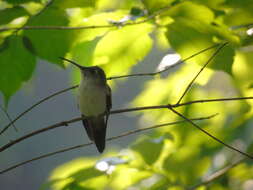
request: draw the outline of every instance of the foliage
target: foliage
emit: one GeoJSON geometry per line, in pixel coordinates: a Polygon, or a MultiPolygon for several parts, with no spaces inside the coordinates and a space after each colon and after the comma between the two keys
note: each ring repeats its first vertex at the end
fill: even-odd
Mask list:
{"type": "MultiPolygon", "coordinates": [[[[108,76],[128,74],[135,65],[146,57],[152,48],[165,49],[172,48],[183,59],[201,50],[213,45],[225,42],[230,43],[220,51],[198,79],[192,89],[184,99],[189,100],[215,98],[244,95],[249,97],[252,93],[252,82],[253,35],[249,31],[253,18],[253,0],[247,0],[242,1],[236,0],[145,0],[141,1],[129,0],[99,0],[95,1],[85,0],[72,1],[68,0],[53,0],[49,3],[44,0],[2,0],[0,4],[0,90],[3,94],[7,105],[11,96],[21,88],[23,83],[31,78],[36,65],[36,60],[43,59],[60,66],[65,67],[58,57],[68,57],[83,65],[99,65],[104,69],[108,76]],[[55,27],[55,29],[28,29],[2,30],[11,27],[27,27],[55,27]],[[104,26],[78,30],[57,29],[57,27],[77,27],[79,26],[104,26]]],[[[102,155],[99,162],[97,157],[78,159],[63,165],[53,171],[49,180],[41,189],[51,188],[56,190],[77,189],[168,189],[173,190],[186,189],[200,182],[203,177],[225,166],[235,159],[237,154],[214,141],[186,123],[160,128],[140,137],[126,150],[111,152],[102,155]]],[[[219,116],[209,120],[197,122],[221,140],[245,150],[252,144],[251,111],[252,101],[244,101],[237,102],[223,102],[196,104],[177,109],[189,118],[205,116],[219,112],[219,116]]],[[[162,78],[155,77],[146,83],[142,91],[130,104],[136,106],[158,105],[176,102],[190,81],[216,50],[212,49],[201,54],[188,61],[174,72],[162,78]]],[[[203,186],[198,189],[213,189],[232,190],[242,189],[253,176],[253,168],[251,162],[244,162],[233,169],[207,187],[203,186]]],[[[181,119],[168,110],[146,112],[142,116],[141,122],[146,125],[173,121],[181,119]]]]}

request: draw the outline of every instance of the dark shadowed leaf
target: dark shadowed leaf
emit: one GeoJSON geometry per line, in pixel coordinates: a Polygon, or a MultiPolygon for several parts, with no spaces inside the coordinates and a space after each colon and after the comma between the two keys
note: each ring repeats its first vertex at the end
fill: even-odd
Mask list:
{"type": "Polygon", "coordinates": [[[12,8],[8,8],[0,11],[0,25],[3,25],[8,23],[12,21],[12,20],[22,16],[28,15],[27,11],[22,7],[18,6],[12,8]]]}
{"type": "Polygon", "coordinates": [[[28,37],[24,36],[22,38],[24,47],[27,48],[28,52],[29,50],[31,54],[32,53],[34,56],[36,54],[35,50],[31,41],[28,37]]]}
{"type": "Polygon", "coordinates": [[[21,4],[31,2],[40,2],[43,0],[3,0],[5,1],[12,4],[21,4]]]}
{"type": "Polygon", "coordinates": [[[149,12],[153,12],[165,7],[169,6],[171,3],[175,1],[176,0],[143,0],[142,2],[144,3],[145,7],[146,8],[147,8],[149,12]]]}
{"type": "Polygon", "coordinates": [[[158,159],[163,147],[163,137],[161,137],[157,139],[153,139],[145,137],[140,139],[134,144],[133,144],[131,148],[135,151],[142,156],[142,159],[147,163],[145,164],[151,165],[158,159]]]}
{"type": "Polygon", "coordinates": [[[36,59],[24,46],[22,39],[22,37],[18,36],[13,36],[6,39],[8,42],[8,46],[0,52],[0,89],[3,94],[4,94],[6,105],[11,95],[12,95],[19,89],[22,83],[30,79],[35,67],[36,59]]]}
{"type": "MultiPolygon", "coordinates": [[[[69,30],[28,30],[24,32],[24,35],[28,37],[33,45],[36,53],[40,58],[45,59],[51,62],[56,63],[61,65],[62,63],[58,57],[65,55],[69,49],[72,43],[74,36],[74,32],[69,30]]],[[[68,22],[67,16],[65,11],[58,9],[54,7],[51,7],[39,15],[34,17],[29,21],[27,25],[32,26],[67,26],[68,22]]]]}

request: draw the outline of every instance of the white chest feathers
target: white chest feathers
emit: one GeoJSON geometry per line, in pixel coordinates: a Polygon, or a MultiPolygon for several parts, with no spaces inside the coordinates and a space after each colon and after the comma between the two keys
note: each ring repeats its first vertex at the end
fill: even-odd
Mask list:
{"type": "Polygon", "coordinates": [[[81,84],[79,86],[79,96],[78,100],[79,108],[82,114],[86,116],[97,116],[105,113],[107,105],[106,100],[106,86],[102,86],[98,84],[91,82],[93,81],[82,80],[81,84]]]}

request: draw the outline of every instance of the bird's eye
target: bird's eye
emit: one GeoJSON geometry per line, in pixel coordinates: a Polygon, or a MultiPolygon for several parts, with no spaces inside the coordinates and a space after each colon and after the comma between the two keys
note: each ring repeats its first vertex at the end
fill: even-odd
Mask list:
{"type": "Polygon", "coordinates": [[[95,70],[92,70],[93,75],[94,74],[98,74],[98,71],[94,69],[95,70]]]}

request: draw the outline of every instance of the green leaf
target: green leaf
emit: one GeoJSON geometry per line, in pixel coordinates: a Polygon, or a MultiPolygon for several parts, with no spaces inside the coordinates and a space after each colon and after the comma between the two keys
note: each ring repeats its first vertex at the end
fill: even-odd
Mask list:
{"type": "Polygon", "coordinates": [[[9,99],[20,87],[22,83],[30,79],[35,67],[36,61],[35,57],[24,47],[23,40],[21,36],[12,36],[7,38],[5,43],[9,43],[8,44],[0,53],[0,90],[4,95],[6,104],[7,104],[9,99]]]}
{"type": "Polygon", "coordinates": [[[54,0],[53,5],[58,7],[59,8],[65,9],[68,8],[83,7],[94,7],[96,3],[96,0],[73,0],[75,1],[71,0],[54,0]]]}
{"type": "MultiPolygon", "coordinates": [[[[106,26],[110,24],[109,21],[111,20],[115,20],[117,21],[123,18],[127,13],[126,11],[118,10],[119,11],[111,12],[104,12],[95,14],[89,17],[86,16],[88,15],[83,15],[82,12],[78,14],[76,15],[78,16],[72,17],[70,18],[71,22],[71,26],[103,26],[105,25],[106,26]]],[[[112,29],[109,27],[99,27],[97,28],[95,27],[90,29],[80,30],[78,33],[78,38],[77,43],[84,41],[90,41],[97,37],[97,36],[101,36],[105,34],[108,31],[112,29]]]]}
{"type": "Polygon", "coordinates": [[[119,169],[118,167],[112,175],[113,181],[112,179],[108,189],[122,190],[131,189],[131,187],[135,186],[135,184],[151,176],[152,175],[152,171],[150,170],[145,170],[136,168],[134,167],[124,166],[120,168],[119,169]]]}
{"type": "Polygon", "coordinates": [[[140,16],[144,14],[143,10],[138,7],[132,7],[130,11],[130,15],[136,16],[140,16]]]}
{"type": "MultiPolygon", "coordinates": [[[[58,57],[63,56],[67,53],[72,43],[75,36],[75,32],[68,30],[28,30],[24,32],[24,35],[28,37],[33,45],[34,48],[37,55],[41,58],[57,64],[62,65],[62,63],[58,57]]],[[[36,16],[31,18],[27,24],[27,25],[32,26],[68,26],[68,20],[65,11],[52,7],[44,11],[40,14],[36,16]]]]}
{"type": "Polygon", "coordinates": [[[0,46],[0,52],[4,51],[5,49],[9,47],[9,40],[5,39],[4,40],[3,42],[0,46]]]}
{"type": "Polygon", "coordinates": [[[210,8],[216,9],[220,9],[219,10],[225,7],[223,6],[222,6],[226,0],[190,0],[193,2],[197,4],[202,4],[210,8]]]}
{"type": "Polygon", "coordinates": [[[101,65],[106,71],[106,73],[110,75],[108,76],[124,74],[128,73],[130,68],[139,61],[143,59],[147,54],[150,50],[152,46],[152,40],[148,34],[152,31],[153,27],[147,23],[138,25],[125,27],[108,33],[101,39],[97,45],[94,55],[93,65],[101,65]]]}
{"type": "Polygon", "coordinates": [[[153,12],[165,7],[169,6],[171,3],[175,1],[176,0],[144,0],[142,1],[145,6],[149,11],[149,12],[153,12]]]}
{"type": "Polygon", "coordinates": [[[59,190],[70,189],[74,188],[81,189],[93,189],[96,187],[99,189],[104,189],[105,184],[108,180],[107,176],[102,172],[96,169],[95,166],[96,162],[95,158],[89,158],[85,157],[87,158],[82,158],[76,159],[62,165],[54,170],[51,175],[48,182],[40,189],[43,190],[50,189],[59,190]]]}
{"type": "Polygon", "coordinates": [[[70,53],[72,59],[82,65],[86,66],[90,66],[92,62],[93,54],[97,44],[101,38],[102,37],[98,37],[94,39],[95,40],[81,42],[76,44],[71,50],[70,53]]]}
{"type": "Polygon", "coordinates": [[[243,0],[245,1],[237,0],[229,0],[229,1],[227,0],[227,6],[230,6],[236,9],[240,8],[241,9],[245,10],[246,12],[246,10],[252,13],[253,3],[252,5],[252,0],[243,0]]]}
{"type": "Polygon", "coordinates": [[[41,0],[4,0],[7,2],[11,4],[22,4],[27,3],[32,1],[33,2],[41,2],[41,0]]]}
{"type": "Polygon", "coordinates": [[[222,49],[221,50],[213,59],[212,63],[210,65],[211,68],[217,70],[221,70],[226,72],[230,74],[232,74],[232,65],[234,61],[235,51],[231,46],[227,45],[222,49]]]}
{"type": "Polygon", "coordinates": [[[23,43],[23,44],[26,48],[29,52],[30,50],[30,54],[31,52],[34,56],[36,54],[35,50],[31,41],[28,37],[24,36],[22,37],[23,43]]]}
{"type": "Polygon", "coordinates": [[[168,15],[175,19],[182,18],[186,18],[188,21],[192,19],[195,20],[201,21],[205,23],[209,23],[213,21],[214,19],[214,14],[212,11],[212,10],[205,6],[193,3],[189,1],[185,1],[187,2],[180,3],[174,6],[170,9],[167,12],[168,15]]]}
{"type": "Polygon", "coordinates": [[[131,146],[131,150],[132,148],[136,153],[140,154],[142,158],[145,162],[146,164],[151,165],[158,159],[160,154],[161,154],[163,146],[163,137],[161,137],[157,139],[153,139],[145,137],[143,138],[139,138],[137,142],[131,146]]]}
{"type": "Polygon", "coordinates": [[[27,11],[22,7],[18,6],[12,8],[8,8],[0,11],[0,25],[3,25],[8,23],[12,21],[12,20],[22,16],[28,15],[27,11]]]}
{"type": "MultiPolygon", "coordinates": [[[[93,58],[94,51],[96,47],[97,44],[101,38],[102,37],[98,37],[93,40],[89,41],[85,41],[78,43],[71,49],[70,54],[69,54],[71,59],[81,65],[87,66],[91,66],[93,58]]],[[[75,69],[74,71],[74,75],[73,80],[74,84],[78,83],[79,82],[81,78],[79,69],[75,69]]]]}
{"type": "MultiPolygon", "coordinates": [[[[192,21],[192,25],[183,19],[179,19],[172,24],[168,26],[168,30],[166,34],[170,44],[175,51],[180,54],[183,59],[197,52],[213,45],[215,45],[214,38],[221,37],[219,31],[212,28],[211,26],[201,22],[196,21],[192,21]]],[[[233,64],[234,50],[231,46],[227,46],[220,51],[218,55],[216,55],[212,62],[208,66],[213,69],[222,70],[230,74],[231,74],[232,64],[233,64]]],[[[190,60],[203,65],[211,57],[215,50],[211,50],[213,51],[208,51],[197,56],[190,60]]],[[[234,38],[232,35],[230,39],[234,38]]]]}

